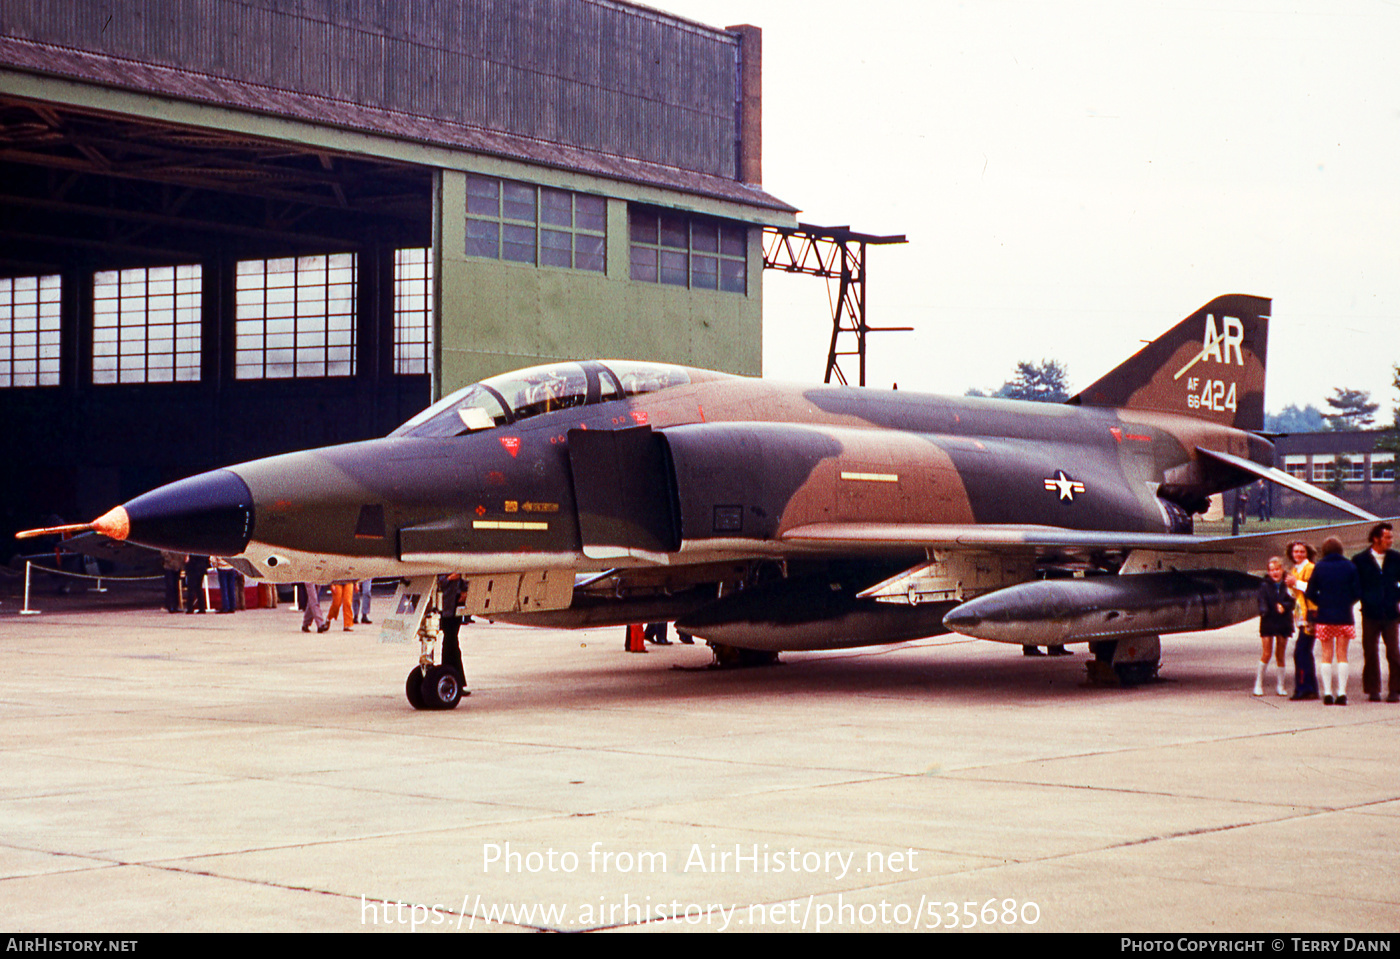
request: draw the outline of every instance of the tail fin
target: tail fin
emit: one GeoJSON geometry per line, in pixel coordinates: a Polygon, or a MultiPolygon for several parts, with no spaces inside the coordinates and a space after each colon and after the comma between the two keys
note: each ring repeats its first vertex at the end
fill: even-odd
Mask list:
{"type": "Polygon", "coordinates": [[[1235,294],[1215,298],[1073,398],[1070,404],[1127,408],[1183,414],[1244,430],[1262,431],[1264,424],[1264,394],[1268,322],[1271,309],[1271,299],[1235,294]]]}

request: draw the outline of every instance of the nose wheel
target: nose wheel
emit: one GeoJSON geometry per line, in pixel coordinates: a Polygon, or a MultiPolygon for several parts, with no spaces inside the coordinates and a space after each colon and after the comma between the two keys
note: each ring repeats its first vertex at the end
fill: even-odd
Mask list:
{"type": "Polygon", "coordinates": [[[422,692],[422,685],[424,677],[421,667],[414,667],[407,676],[405,687],[406,697],[415,710],[422,710],[428,708],[424,700],[422,692]]]}
{"type": "Polygon", "coordinates": [[[462,677],[458,671],[448,666],[438,665],[429,668],[425,675],[421,667],[415,667],[408,675],[405,685],[406,698],[416,710],[445,710],[455,708],[464,694],[462,677]]]}

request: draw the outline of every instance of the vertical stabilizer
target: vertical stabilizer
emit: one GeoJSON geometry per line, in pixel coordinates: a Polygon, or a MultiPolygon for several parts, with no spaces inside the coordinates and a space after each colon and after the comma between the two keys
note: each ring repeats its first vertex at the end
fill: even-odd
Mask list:
{"type": "Polygon", "coordinates": [[[1070,400],[1072,404],[1149,410],[1183,414],[1244,430],[1262,430],[1264,425],[1264,396],[1268,323],[1271,310],[1271,299],[1235,294],[1215,298],[1070,400]]]}

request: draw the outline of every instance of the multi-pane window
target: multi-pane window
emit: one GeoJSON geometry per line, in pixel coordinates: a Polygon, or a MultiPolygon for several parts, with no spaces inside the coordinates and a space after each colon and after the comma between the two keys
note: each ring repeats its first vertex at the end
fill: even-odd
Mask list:
{"type": "Polygon", "coordinates": [[[1395,478],[1395,452],[1378,452],[1371,454],[1370,460],[1371,476],[1372,482],[1393,482],[1395,478]]]}
{"type": "Polygon", "coordinates": [[[1340,477],[1343,482],[1354,483],[1362,483],[1365,479],[1365,457],[1361,455],[1344,455],[1340,457],[1337,466],[1340,477]]]}
{"type": "Polygon", "coordinates": [[[1332,482],[1335,476],[1335,456],[1331,454],[1318,454],[1313,456],[1312,475],[1312,483],[1332,482]]]}
{"type": "Polygon", "coordinates": [[[485,176],[469,175],[467,183],[467,221],[466,254],[473,256],[498,259],[534,265],[604,272],[606,264],[606,202],[605,198],[485,176]]]}
{"type": "Polygon", "coordinates": [[[746,292],[747,232],[743,225],[643,208],[633,207],[629,212],[631,276],[632,280],[742,294],[746,292]]]}
{"type": "Polygon", "coordinates": [[[394,283],[394,370],[396,374],[419,374],[428,373],[432,342],[433,290],[433,262],[431,249],[416,248],[395,250],[394,283]]]}
{"type": "Polygon", "coordinates": [[[13,387],[58,385],[60,381],[60,324],[61,278],[57,274],[0,279],[0,388],[13,387]]]}
{"type": "Polygon", "coordinates": [[[283,259],[240,261],[236,271],[235,375],[237,379],[348,376],[355,373],[356,254],[336,254],[283,259]]]}
{"type": "Polygon", "coordinates": [[[94,273],[93,302],[92,380],[96,384],[113,384],[199,381],[201,370],[201,322],[202,268],[195,264],[105,271],[94,273]]]}
{"type": "Polygon", "coordinates": [[[1284,458],[1284,471],[1297,479],[1308,480],[1308,459],[1306,455],[1286,455],[1284,458]]]}

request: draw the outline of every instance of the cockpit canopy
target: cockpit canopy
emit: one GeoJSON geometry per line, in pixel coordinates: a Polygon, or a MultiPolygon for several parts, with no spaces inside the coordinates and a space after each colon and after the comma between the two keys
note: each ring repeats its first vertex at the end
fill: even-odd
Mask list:
{"type": "Polygon", "coordinates": [[[402,424],[389,436],[445,437],[494,428],[550,412],[611,401],[687,384],[692,380],[686,368],[673,365],[619,360],[602,362],[565,362],[532,367],[491,377],[450,394],[402,424]]]}

